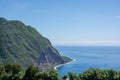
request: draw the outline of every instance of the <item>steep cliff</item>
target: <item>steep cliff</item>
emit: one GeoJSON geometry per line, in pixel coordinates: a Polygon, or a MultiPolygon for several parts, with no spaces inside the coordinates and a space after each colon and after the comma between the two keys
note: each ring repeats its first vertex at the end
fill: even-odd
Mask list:
{"type": "Polygon", "coordinates": [[[65,63],[70,61],[71,59],[68,58],[60,55],[58,51],[53,47],[48,39],[44,37],[36,31],[33,27],[29,26],[28,26],[24,24],[20,21],[14,20],[7,20],[3,18],[0,18],[0,62],[1,64],[14,63],[18,64],[24,67],[28,67],[27,66],[32,64],[38,66],[40,69],[45,70],[53,67],[57,65],[65,63]]]}

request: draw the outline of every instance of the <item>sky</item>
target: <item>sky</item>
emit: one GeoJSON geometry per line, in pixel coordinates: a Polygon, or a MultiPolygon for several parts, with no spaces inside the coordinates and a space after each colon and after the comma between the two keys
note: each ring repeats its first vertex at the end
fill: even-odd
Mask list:
{"type": "Polygon", "coordinates": [[[53,45],[115,45],[120,46],[120,0],[0,0],[0,17],[2,17],[6,18],[10,20],[19,20],[26,24],[26,25],[30,25],[34,27],[39,33],[46,37],[51,41],[53,45]]]}

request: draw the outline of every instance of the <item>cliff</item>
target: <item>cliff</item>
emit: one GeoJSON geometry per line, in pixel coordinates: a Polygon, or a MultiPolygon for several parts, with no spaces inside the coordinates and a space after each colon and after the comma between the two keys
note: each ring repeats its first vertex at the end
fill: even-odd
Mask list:
{"type": "Polygon", "coordinates": [[[48,39],[44,37],[32,27],[24,24],[20,21],[14,20],[8,20],[4,18],[0,18],[0,63],[3,64],[11,63],[18,64],[25,68],[26,67],[29,65],[33,65],[37,66],[42,70],[46,70],[58,65],[61,64],[65,63],[70,61],[71,59],[68,58],[60,55],[58,51],[53,47],[48,39]]]}

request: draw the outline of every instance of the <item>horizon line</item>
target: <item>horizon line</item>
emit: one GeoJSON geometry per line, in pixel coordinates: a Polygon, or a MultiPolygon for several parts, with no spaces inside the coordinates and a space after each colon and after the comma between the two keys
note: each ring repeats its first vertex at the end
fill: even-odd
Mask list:
{"type": "Polygon", "coordinates": [[[60,41],[52,42],[53,45],[69,45],[67,46],[71,45],[69,46],[75,46],[73,45],[78,46],[120,46],[120,41],[113,41],[108,40],[104,41],[60,41]]]}
{"type": "Polygon", "coordinates": [[[120,46],[120,45],[109,45],[111,44],[107,45],[102,45],[101,43],[101,45],[89,44],[83,44],[85,45],[81,44],[76,44],[78,45],[74,44],[51,44],[54,46],[120,46]]]}

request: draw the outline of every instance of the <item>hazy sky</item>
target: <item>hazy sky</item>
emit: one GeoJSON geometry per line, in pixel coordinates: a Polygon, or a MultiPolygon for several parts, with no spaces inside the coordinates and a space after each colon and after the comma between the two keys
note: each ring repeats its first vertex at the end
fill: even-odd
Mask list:
{"type": "Polygon", "coordinates": [[[0,16],[9,19],[15,19],[20,20],[25,23],[25,24],[30,25],[37,29],[42,35],[50,39],[52,43],[52,44],[56,45],[60,44],[58,45],[120,45],[120,0],[0,0],[0,16]]]}

